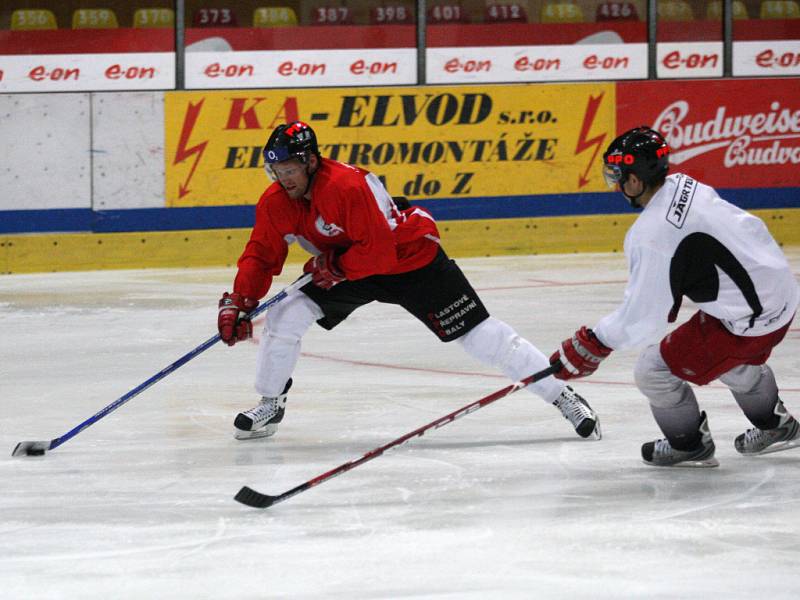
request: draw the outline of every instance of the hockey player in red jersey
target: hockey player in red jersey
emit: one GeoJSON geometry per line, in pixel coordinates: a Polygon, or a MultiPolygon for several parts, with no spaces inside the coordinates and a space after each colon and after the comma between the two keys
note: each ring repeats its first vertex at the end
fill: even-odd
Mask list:
{"type": "MultiPolygon", "coordinates": [[[[263,151],[267,172],[274,181],[257,202],[255,227],[240,259],[232,293],[225,293],[219,303],[218,328],[221,337],[229,346],[252,336],[252,326],[246,315],[269,290],[273,277],[281,272],[291,243],[296,241],[312,255],[303,270],[313,274],[313,280],[270,310],[258,351],[255,388],[262,397],[258,406],[237,415],[234,422],[236,439],[272,436],[283,417],[292,374],[300,354],[301,338],[314,322],[330,331],[354,310],[373,301],[399,305],[425,324],[443,342],[457,341],[473,358],[499,369],[515,382],[549,366],[546,356],[505,323],[490,316],[482,302],[454,261],[448,258],[439,243],[439,233],[431,214],[420,208],[399,209],[378,178],[367,171],[320,156],[315,132],[302,121],[277,126],[268,140],[263,151]]],[[[580,436],[600,438],[598,418],[584,399],[563,383],[551,377],[529,386],[530,390],[561,410],[580,436]]]]}
{"type": "Polygon", "coordinates": [[[772,370],[766,363],[773,348],[783,340],[798,307],[800,290],[784,255],[760,219],[722,200],[713,189],[684,174],[668,175],[669,147],[661,134],[647,127],[638,127],[623,134],[611,143],[604,155],[604,174],[610,186],[619,188],[632,206],[643,210],[626,235],[624,248],[629,264],[630,277],[622,304],[590,329],[582,327],[550,357],[564,366],[555,376],[565,380],[590,375],[612,351],[645,345],[634,371],[637,387],[648,398],[653,415],[665,438],[642,445],[643,462],[656,466],[718,466],[705,412],[700,412],[691,384],[704,385],[718,378],[728,388],[753,427],[733,440],[736,451],[747,456],[800,446],[800,426],[783,405],[772,370]],[[668,324],[675,321],[684,295],[694,301],[699,309],[691,319],[664,337],[668,324]]]}

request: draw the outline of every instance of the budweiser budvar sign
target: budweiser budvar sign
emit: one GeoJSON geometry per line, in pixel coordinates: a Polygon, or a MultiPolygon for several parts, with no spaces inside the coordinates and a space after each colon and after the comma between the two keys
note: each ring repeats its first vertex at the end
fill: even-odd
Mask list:
{"type": "Polygon", "coordinates": [[[653,126],[664,134],[672,150],[671,161],[676,164],[680,164],[694,157],[721,147],[725,149],[723,163],[726,168],[745,165],[800,164],[800,111],[782,107],[779,101],[772,101],[768,111],[743,114],[729,114],[727,106],[719,106],[713,119],[691,122],[689,118],[690,104],[680,99],[668,106],[657,118],[653,126]]]}
{"type": "Polygon", "coordinates": [[[670,162],[681,170],[692,173],[711,184],[724,187],[800,186],[800,97],[795,93],[800,84],[796,79],[779,79],[764,85],[764,80],[751,80],[703,82],[620,84],[618,92],[618,129],[622,131],[628,127],[648,123],[664,134],[672,150],[670,162]]]}

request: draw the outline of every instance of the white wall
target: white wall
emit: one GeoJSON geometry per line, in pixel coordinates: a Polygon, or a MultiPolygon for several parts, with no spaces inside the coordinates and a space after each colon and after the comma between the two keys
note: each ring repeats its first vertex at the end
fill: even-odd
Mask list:
{"type": "Polygon", "coordinates": [[[121,92],[113,93],[16,94],[0,96],[0,142],[4,146],[0,164],[0,210],[72,208],[90,208],[102,210],[164,206],[164,92],[121,92]]]}
{"type": "Polygon", "coordinates": [[[0,210],[59,208],[89,208],[91,203],[90,146],[90,110],[89,93],[71,94],[28,94],[0,95],[0,142],[3,148],[0,170],[0,210]]]}
{"type": "Polygon", "coordinates": [[[94,157],[93,208],[98,210],[137,208],[164,207],[165,174],[164,155],[164,92],[117,92],[93,94],[93,153],[94,157]]]}

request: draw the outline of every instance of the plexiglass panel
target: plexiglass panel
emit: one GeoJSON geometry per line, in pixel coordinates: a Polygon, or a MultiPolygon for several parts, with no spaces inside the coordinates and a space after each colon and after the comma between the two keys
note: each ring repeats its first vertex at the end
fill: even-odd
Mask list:
{"type": "Polygon", "coordinates": [[[733,75],[738,76],[800,76],[800,0],[737,0],[735,4],[733,28],[733,75]]]}
{"type": "Polygon", "coordinates": [[[436,83],[461,82],[540,81],[633,79],[647,77],[646,8],[643,0],[433,0],[428,12],[428,81],[436,83]]]}
{"type": "Polygon", "coordinates": [[[248,0],[233,2],[222,0],[186,0],[186,83],[189,88],[295,87],[353,85],[413,84],[417,82],[415,16],[414,3],[408,0],[346,1],[340,0],[248,0]]]}
{"type": "Polygon", "coordinates": [[[175,85],[175,5],[171,0],[138,0],[134,2],[107,0],[100,2],[81,0],[6,0],[0,6],[0,91],[63,91],[153,89],[172,89],[175,85]]]}
{"type": "Polygon", "coordinates": [[[723,75],[723,46],[721,9],[716,10],[709,5],[715,0],[657,0],[657,77],[662,78],[685,78],[718,77],[723,75]]]}

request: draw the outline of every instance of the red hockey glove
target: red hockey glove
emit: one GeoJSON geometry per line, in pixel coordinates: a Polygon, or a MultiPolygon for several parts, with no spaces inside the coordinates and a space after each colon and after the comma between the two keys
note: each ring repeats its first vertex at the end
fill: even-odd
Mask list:
{"type": "Polygon", "coordinates": [[[588,376],[596,371],[602,361],[613,351],[601,343],[592,331],[583,325],[572,337],[562,342],[560,350],[552,354],[550,358],[551,364],[559,360],[563,368],[553,375],[558,379],[566,380],[588,376]]]}
{"type": "Polygon", "coordinates": [[[305,273],[313,273],[312,281],[316,286],[327,290],[346,279],[345,275],[337,265],[337,258],[333,250],[329,250],[321,254],[311,258],[305,264],[303,269],[305,273]]]}
{"type": "Polygon", "coordinates": [[[237,293],[230,294],[225,292],[219,302],[218,329],[221,338],[227,345],[232,346],[238,341],[249,339],[252,335],[252,323],[247,313],[253,310],[258,305],[258,301],[243,297],[237,293]]]}

